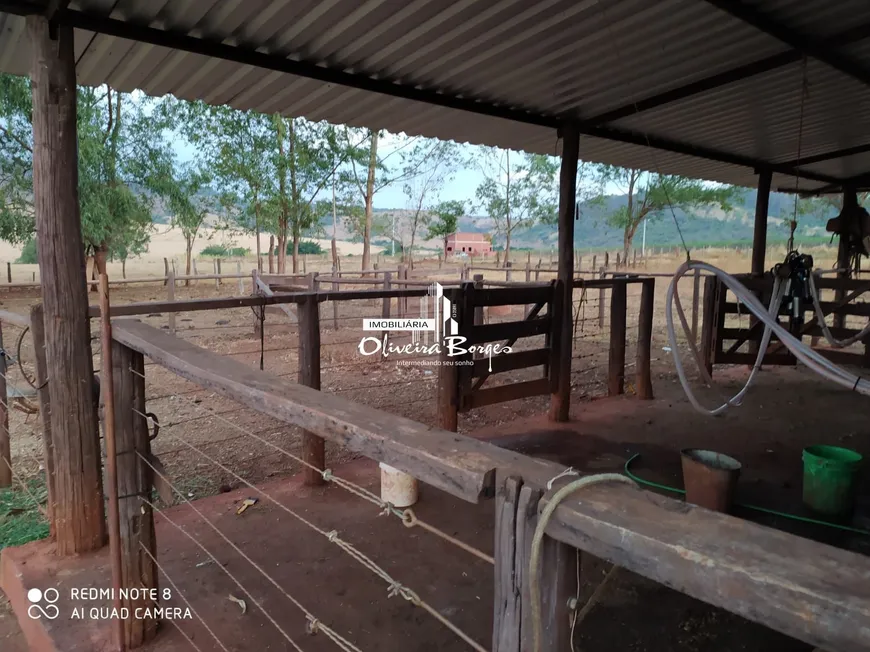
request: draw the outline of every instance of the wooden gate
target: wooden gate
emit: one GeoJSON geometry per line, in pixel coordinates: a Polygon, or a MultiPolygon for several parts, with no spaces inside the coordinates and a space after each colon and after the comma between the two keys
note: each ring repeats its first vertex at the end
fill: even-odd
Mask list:
{"type": "Polygon", "coordinates": [[[466,282],[458,289],[445,290],[445,296],[452,302],[459,335],[465,338],[462,348],[490,347],[489,351],[470,352],[463,355],[450,355],[446,347],[442,347],[439,383],[439,409],[442,428],[457,430],[458,413],[496,403],[545,394],[555,391],[558,381],[555,377],[554,350],[552,343],[556,341],[553,330],[559,323],[557,282],[545,285],[506,287],[485,289],[474,283],[466,282]],[[484,308],[499,306],[526,306],[524,320],[484,324],[484,308]],[[543,372],[537,378],[495,386],[483,387],[494,374],[541,366],[543,372]],[[544,345],[518,351],[504,352],[505,346],[514,349],[520,339],[544,335],[544,345]]]}

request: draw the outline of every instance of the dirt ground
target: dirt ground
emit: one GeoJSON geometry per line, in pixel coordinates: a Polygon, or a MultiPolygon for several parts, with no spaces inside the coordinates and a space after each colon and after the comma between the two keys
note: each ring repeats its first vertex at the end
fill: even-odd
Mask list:
{"type": "MultiPolygon", "coordinates": [[[[486,407],[460,416],[460,432],[495,439],[497,443],[585,470],[618,470],[633,453],[642,453],[632,470],[646,478],[679,486],[679,448],[708,447],[736,456],[744,465],[738,501],[800,514],[800,450],[808,444],[834,443],[870,454],[870,436],[863,417],[864,399],[824,384],[801,368],[766,369],[742,408],[715,420],[693,413],[676,381],[664,331],[663,300],[667,279],[658,279],[653,354],[655,402],[633,400],[633,342],[639,286],[629,290],[629,343],[626,399],[604,399],[609,330],[598,326],[600,293],[575,294],[575,340],[571,429],[553,429],[538,417],[546,412],[546,396],[486,407]]],[[[450,549],[425,548],[426,558],[449,564],[445,572],[419,573],[415,538],[386,536],[377,519],[334,489],[317,496],[300,496],[294,484],[281,480],[299,471],[298,464],[268,444],[298,455],[301,440],[297,429],[236,405],[150,364],[146,368],[148,408],[162,424],[154,448],[173,480],[191,499],[215,495],[215,508],[227,512],[243,493],[241,479],[257,484],[267,483],[358,540],[378,542],[370,549],[400,565],[415,567],[414,576],[433,585],[441,607],[456,615],[487,647],[491,614],[491,571],[464,578],[462,571],[469,562],[450,549]],[[218,458],[231,474],[205,459],[202,453],[218,458]]],[[[631,574],[620,574],[576,637],[578,650],[619,649],[659,652],[746,650],[806,650],[805,646],[631,574]]],[[[436,371],[428,367],[398,366],[394,360],[361,359],[357,352],[362,318],[380,316],[381,300],[340,304],[336,331],[331,303],[322,305],[322,390],[436,426],[436,371]]],[[[362,649],[402,649],[415,640],[428,649],[465,649],[421,621],[429,618],[394,598],[386,610],[372,606],[383,595],[363,590],[364,578],[353,582],[354,600],[340,596],[334,622],[361,634],[362,649]]],[[[261,343],[253,333],[253,313],[247,309],[177,314],[178,335],[208,349],[258,367],[261,343]]],[[[312,600],[330,602],[309,586],[321,570],[332,574],[335,556],[317,552],[314,542],[290,553],[283,548],[299,536],[296,529],[274,537],[277,518],[270,507],[260,504],[239,536],[247,545],[289,560],[287,586],[305,586],[312,600]]],[[[433,522],[483,549],[491,549],[491,506],[451,505],[449,499],[427,490],[421,509],[433,509],[433,522]]],[[[293,379],[297,374],[296,331],[284,315],[269,313],[262,347],[265,371],[293,379]]],[[[11,423],[15,472],[26,478],[40,469],[41,449],[38,417],[13,409],[11,423]]],[[[739,516],[867,553],[867,539],[739,509],[739,516]]],[[[161,544],[159,554],[197,588],[196,596],[210,612],[226,587],[217,580],[200,581],[201,569],[190,570],[190,554],[161,544]]],[[[178,299],[240,294],[237,282],[202,281],[175,291],[178,299]]],[[[377,476],[368,463],[353,460],[352,454],[327,444],[327,459],[331,468],[348,468],[371,484],[377,476]]],[[[166,299],[166,289],[160,283],[114,289],[113,303],[166,299]]],[[[23,313],[37,299],[33,291],[9,290],[0,296],[0,308],[23,313]]],[[[745,367],[716,369],[717,387],[724,392],[741,386],[745,367]]],[[[735,271],[748,268],[748,261],[727,251],[700,257],[735,271]]],[[[602,562],[584,565],[582,595],[590,594],[607,568],[602,562]]],[[[219,598],[227,632],[248,632],[232,616],[235,604],[219,598]]],[[[20,355],[25,374],[32,374],[32,346],[25,335],[20,355]]],[[[652,260],[647,271],[674,271],[677,259],[652,260]]],[[[11,386],[32,394],[20,369],[10,372],[11,386]]],[[[7,651],[4,628],[12,629],[0,603],[0,650],[7,651]]],[[[18,339],[18,331],[4,323],[3,340],[10,351],[18,339]]],[[[150,314],[143,321],[167,329],[168,315],[150,314]]],[[[524,370],[509,378],[513,381],[534,377],[540,370],[524,370]]],[[[692,284],[687,281],[680,294],[689,303],[692,284]]],[[[243,521],[224,515],[221,522],[231,527],[243,521]]],[[[519,319],[523,311],[516,312],[491,319],[519,319]]],[[[530,337],[520,347],[541,346],[530,337]]],[[[504,278],[503,273],[487,273],[487,278],[504,278]]]]}

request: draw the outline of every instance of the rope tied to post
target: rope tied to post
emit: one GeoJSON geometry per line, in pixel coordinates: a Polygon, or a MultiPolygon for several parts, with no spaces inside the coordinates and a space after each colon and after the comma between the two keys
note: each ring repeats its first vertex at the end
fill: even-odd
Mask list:
{"type": "MultiPolygon", "coordinates": [[[[542,632],[541,611],[540,566],[541,549],[546,528],[552,515],[560,504],[571,494],[594,485],[610,482],[618,482],[640,487],[635,481],[623,475],[616,473],[603,473],[583,477],[567,484],[556,491],[541,514],[534,532],[531,548],[529,571],[529,583],[532,612],[533,638],[533,652],[540,652],[542,632]]],[[[551,479],[547,484],[549,490],[558,478],[567,476],[574,469],[570,468],[551,479]]]]}

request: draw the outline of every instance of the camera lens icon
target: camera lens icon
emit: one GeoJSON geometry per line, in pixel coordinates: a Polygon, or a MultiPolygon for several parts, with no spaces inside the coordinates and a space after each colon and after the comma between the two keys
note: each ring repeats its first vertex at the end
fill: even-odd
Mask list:
{"type": "Polygon", "coordinates": [[[30,588],[27,593],[28,601],[32,603],[28,609],[28,616],[32,619],[36,619],[45,618],[49,620],[56,619],[59,615],[59,609],[55,604],[59,599],[59,591],[54,588],[50,588],[43,591],[37,588],[30,588]]]}

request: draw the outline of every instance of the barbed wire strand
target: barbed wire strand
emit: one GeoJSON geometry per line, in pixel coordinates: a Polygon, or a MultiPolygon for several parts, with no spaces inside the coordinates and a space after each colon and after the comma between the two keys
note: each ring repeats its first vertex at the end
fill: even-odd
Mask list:
{"type": "MultiPolygon", "coordinates": [[[[227,648],[202,617],[191,604],[167,572],[157,560],[145,544],[140,541],[140,547],[152,561],[167,580],[175,592],[187,606],[218,645],[224,652],[230,652],[227,648]]],[[[174,620],[171,620],[186,639],[198,650],[199,649],[174,620]]]]}
{"type": "Polygon", "coordinates": [[[247,561],[268,581],[299,609],[306,616],[311,632],[322,632],[339,646],[344,652],[362,652],[359,648],[339,635],[333,630],[323,623],[297,599],[284,589],[280,584],[228,537],[209,519],[171,482],[167,476],[159,471],[147,458],[137,451],[139,458],[156,474],[166,482],[169,486],[208,526],[242,557],[247,561]]]}
{"type": "Polygon", "coordinates": [[[157,507],[147,498],[143,496],[139,496],[142,501],[148,505],[165,520],[181,532],[202,550],[238,587],[263,613],[266,617],[293,647],[299,652],[304,652],[294,640],[281,627],[278,623],[253,596],[235,576],[199,541],[157,507]]]}
{"type": "MultiPolygon", "coordinates": [[[[400,596],[408,602],[423,609],[478,652],[488,652],[450,621],[410,589],[399,582],[369,557],[357,549],[351,544],[339,538],[337,530],[326,531],[285,505],[263,490],[236,473],[194,445],[175,435],[169,435],[198,453],[213,464],[277,506],[283,511],[289,514],[334,544],[363,566],[382,579],[388,584],[388,597],[400,596]]],[[[136,413],[143,414],[136,409],[132,408],[136,413]]],[[[318,470],[321,474],[326,472],[318,470]]]]}

